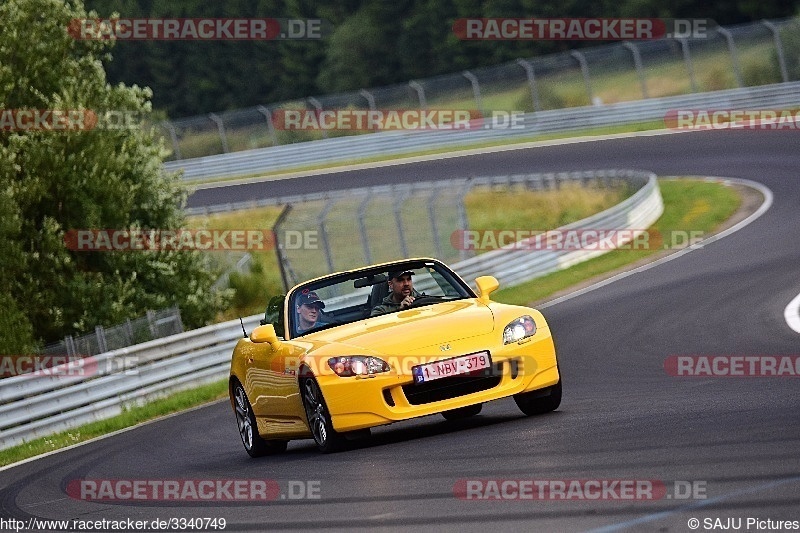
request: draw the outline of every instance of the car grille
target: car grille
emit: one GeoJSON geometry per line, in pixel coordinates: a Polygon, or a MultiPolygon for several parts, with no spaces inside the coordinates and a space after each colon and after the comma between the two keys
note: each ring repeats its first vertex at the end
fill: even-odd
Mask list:
{"type": "Polygon", "coordinates": [[[490,389],[498,385],[502,377],[502,362],[489,369],[479,371],[475,373],[460,375],[417,384],[411,384],[402,386],[403,391],[410,405],[420,405],[458,397],[490,389]]]}

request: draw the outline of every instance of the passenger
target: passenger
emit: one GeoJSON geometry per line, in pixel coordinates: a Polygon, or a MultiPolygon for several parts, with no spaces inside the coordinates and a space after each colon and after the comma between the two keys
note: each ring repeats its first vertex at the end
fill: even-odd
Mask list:
{"type": "Polygon", "coordinates": [[[310,292],[306,289],[296,298],[296,308],[298,315],[298,320],[297,329],[298,333],[302,333],[321,324],[319,321],[320,315],[320,309],[324,309],[325,305],[315,292],[310,292]]]}

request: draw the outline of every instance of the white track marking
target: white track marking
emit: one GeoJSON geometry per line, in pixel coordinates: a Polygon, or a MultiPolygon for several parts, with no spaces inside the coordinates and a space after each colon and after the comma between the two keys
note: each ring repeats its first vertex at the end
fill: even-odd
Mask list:
{"type": "Polygon", "coordinates": [[[800,294],[797,295],[786,307],[784,311],[784,316],[787,323],[792,330],[800,334],[800,294]]]}

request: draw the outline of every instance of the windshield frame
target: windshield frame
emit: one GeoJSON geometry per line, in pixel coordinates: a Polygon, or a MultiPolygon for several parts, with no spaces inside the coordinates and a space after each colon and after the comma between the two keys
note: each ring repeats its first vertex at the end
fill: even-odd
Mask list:
{"type": "Polygon", "coordinates": [[[417,270],[425,268],[432,268],[434,272],[442,276],[444,280],[459,293],[458,297],[443,298],[443,301],[452,301],[457,299],[476,298],[477,296],[473,289],[451,269],[440,261],[429,258],[412,259],[376,265],[354,270],[340,272],[311,280],[297,285],[290,290],[285,299],[285,310],[284,314],[287,339],[297,338],[337,326],[378,317],[362,316],[356,319],[338,323],[336,322],[326,323],[302,332],[297,330],[298,322],[295,304],[297,297],[304,292],[316,292],[320,289],[373,276],[380,280],[365,286],[371,287],[379,283],[386,283],[386,278],[380,276],[390,271],[403,270],[417,270]]]}

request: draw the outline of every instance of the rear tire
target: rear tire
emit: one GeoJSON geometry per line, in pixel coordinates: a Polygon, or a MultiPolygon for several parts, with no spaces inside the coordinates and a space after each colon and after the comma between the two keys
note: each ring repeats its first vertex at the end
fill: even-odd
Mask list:
{"type": "Polygon", "coordinates": [[[476,415],[480,413],[482,409],[482,404],[480,403],[478,404],[472,405],[451,410],[445,411],[441,413],[443,417],[447,420],[458,420],[468,418],[476,415]]]}
{"type": "Polygon", "coordinates": [[[251,405],[241,384],[237,380],[233,389],[232,396],[239,434],[246,451],[252,457],[258,457],[285,452],[289,441],[273,440],[265,440],[259,435],[256,420],[251,405]]]}
{"type": "Polygon", "coordinates": [[[523,413],[529,416],[542,414],[553,411],[559,407],[562,396],[562,384],[560,378],[558,383],[548,388],[514,395],[514,399],[517,405],[523,413]]]}

